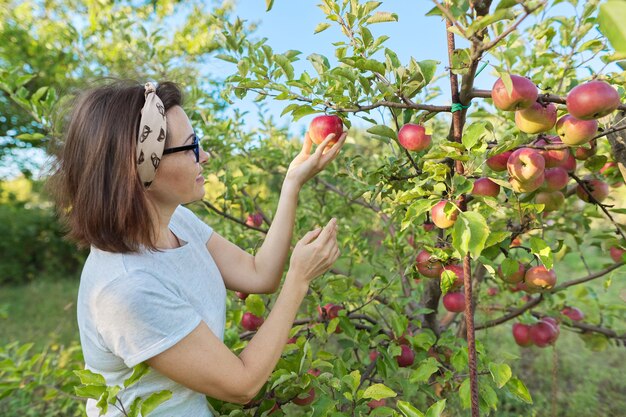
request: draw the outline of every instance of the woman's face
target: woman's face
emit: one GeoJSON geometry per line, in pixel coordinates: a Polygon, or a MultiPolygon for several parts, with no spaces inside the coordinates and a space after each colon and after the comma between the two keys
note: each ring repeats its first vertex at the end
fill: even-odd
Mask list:
{"type": "MultiPolygon", "coordinates": [[[[156,172],[155,179],[147,191],[150,198],[161,206],[174,208],[180,204],[186,204],[201,199],[204,195],[204,179],[202,175],[202,166],[208,159],[208,155],[200,146],[199,151],[199,162],[196,162],[196,157],[192,149],[163,155],[156,172]]],[[[167,123],[169,135],[167,142],[166,149],[192,144],[195,134],[188,118],[181,106],[174,106],[166,112],[167,123]]]]}

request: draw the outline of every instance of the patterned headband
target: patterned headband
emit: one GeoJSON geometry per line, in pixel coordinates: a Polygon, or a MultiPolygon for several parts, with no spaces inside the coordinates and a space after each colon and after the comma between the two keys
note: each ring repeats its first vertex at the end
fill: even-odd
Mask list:
{"type": "Polygon", "coordinates": [[[156,88],[153,83],[149,82],[145,84],[145,103],[141,111],[140,129],[138,133],[137,149],[136,153],[137,159],[137,167],[140,178],[146,188],[150,186],[154,178],[162,156],[165,144],[166,128],[166,123],[165,110],[162,102],[156,93],[156,88]]]}

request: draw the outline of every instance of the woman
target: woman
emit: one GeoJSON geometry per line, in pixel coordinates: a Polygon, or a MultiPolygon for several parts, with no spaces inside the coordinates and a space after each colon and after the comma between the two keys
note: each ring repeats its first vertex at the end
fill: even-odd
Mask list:
{"type": "MultiPolygon", "coordinates": [[[[120,416],[138,396],[146,399],[151,393],[163,390],[172,391],[172,398],[160,405],[150,416],[211,416],[205,396],[243,404],[253,398],[267,380],[280,357],[297,311],[312,280],[328,270],[338,256],[336,219],[331,219],[325,227],[308,232],[294,248],[284,283],[270,315],[238,357],[223,343],[226,289],[248,293],[274,293],[278,288],[291,241],[299,190],[307,181],[326,167],[338,154],[346,138],[345,132],[335,146],[326,148],[335,135],[330,136],[311,154],[312,143],[307,135],[301,152],[290,165],[283,184],[275,218],[257,255],[252,256],[219,235],[182,205],[201,199],[204,194],[202,166],[208,159],[183,109],[180,90],[174,83],[164,82],[160,86],[117,83],[87,91],[78,99],[70,116],[56,171],[50,181],[69,228],[69,236],[80,245],[91,248],[81,276],[77,307],[80,336],[86,368],[104,376],[108,385],[122,385],[137,364],[146,362],[152,369],[140,382],[122,391],[118,403],[108,409],[107,416],[120,416]]],[[[87,400],[88,416],[99,416],[94,400],[87,400]]]]}

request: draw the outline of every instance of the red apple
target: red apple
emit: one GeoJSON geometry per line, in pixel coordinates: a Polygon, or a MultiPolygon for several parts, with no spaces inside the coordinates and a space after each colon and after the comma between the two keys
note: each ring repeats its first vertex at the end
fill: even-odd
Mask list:
{"type": "MultiPolygon", "coordinates": [[[[595,179],[586,179],[582,181],[591,195],[598,202],[602,202],[608,197],[609,193],[609,185],[601,180],[595,179]]],[[[591,202],[589,195],[583,188],[579,183],[576,189],[576,193],[580,199],[586,202],[591,202]]]]}
{"type": "Polygon", "coordinates": [[[429,232],[433,230],[435,225],[431,222],[424,222],[423,225],[423,230],[427,232],[429,232]]]}
{"type": "Polygon", "coordinates": [[[259,227],[263,224],[263,218],[261,214],[259,213],[255,213],[253,214],[249,214],[246,221],[246,225],[250,226],[259,227]]]}
{"type": "Polygon", "coordinates": [[[498,268],[497,272],[499,277],[504,281],[508,283],[515,284],[523,281],[526,270],[524,264],[518,262],[518,269],[514,272],[512,274],[506,275],[503,273],[501,264],[498,268]]]}
{"type": "Polygon", "coordinates": [[[316,377],[318,377],[321,373],[322,372],[318,369],[309,369],[307,372],[307,373],[316,377]]]}
{"type": "Polygon", "coordinates": [[[534,291],[547,290],[553,288],[556,283],[557,278],[554,270],[547,270],[545,266],[540,265],[529,268],[525,273],[524,282],[526,286],[529,290],[534,291]]]}
{"type": "Polygon", "coordinates": [[[494,296],[498,294],[499,291],[497,287],[489,287],[487,290],[487,294],[490,296],[494,296]]]}
{"type": "Polygon", "coordinates": [[[248,294],[243,292],[237,291],[236,290],[236,294],[239,299],[244,300],[250,295],[248,294]]]}
{"type": "MultiPolygon", "coordinates": [[[[545,161],[545,167],[547,168],[558,167],[563,165],[567,162],[570,152],[568,148],[562,149],[545,149],[540,151],[545,161]]],[[[545,138],[537,140],[535,144],[538,146],[559,145],[563,145],[563,144],[559,136],[546,136],[545,138]]]]}
{"type": "Polygon", "coordinates": [[[557,117],[557,110],[555,105],[551,103],[545,105],[538,102],[533,102],[530,107],[515,112],[515,122],[517,127],[523,132],[531,134],[535,134],[548,131],[554,127],[557,117]]]}
{"type": "Polygon", "coordinates": [[[570,152],[570,154],[565,162],[561,167],[567,170],[567,172],[571,173],[575,172],[575,171],[577,167],[577,162],[573,155],[570,152]]]}
{"type": "Polygon", "coordinates": [[[610,162],[606,162],[603,166],[599,171],[599,173],[605,175],[605,172],[610,171],[612,167],[613,168],[618,166],[617,165],[615,162],[611,161],[610,162]]]}
{"type": "Polygon", "coordinates": [[[557,330],[555,326],[548,322],[544,321],[540,321],[530,327],[530,331],[529,332],[530,338],[535,345],[539,347],[545,347],[553,343],[554,343],[557,330]]]}
{"type": "Polygon", "coordinates": [[[475,180],[473,186],[471,194],[476,195],[494,197],[498,197],[500,190],[500,186],[491,180],[491,179],[484,177],[475,180]]]}
{"type": "Polygon", "coordinates": [[[557,121],[556,128],[557,133],[560,137],[563,143],[572,146],[581,145],[588,142],[596,136],[598,128],[598,122],[595,120],[580,120],[568,114],[566,114],[557,121]]]}
{"type": "Polygon", "coordinates": [[[295,344],[297,341],[297,336],[294,336],[292,337],[287,340],[287,344],[295,344]]]}
{"type": "Polygon", "coordinates": [[[242,327],[247,330],[251,331],[255,331],[262,325],[264,321],[263,317],[257,316],[249,312],[245,312],[242,317],[241,322],[242,327]]]}
{"type": "Polygon", "coordinates": [[[297,397],[293,399],[293,403],[298,405],[303,406],[310,404],[314,401],[315,397],[315,389],[311,388],[306,396],[303,396],[303,394],[301,394],[297,397]]]}
{"type": "Polygon", "coordinates": [[[535,202],[538,204],[544,204],[544,212],[549,212],[557,210],[564,204],[565,198],[561,191],[543,191],[535,194],[535,202]]]}
{"type": "Polygon", "coordinates": [[[545,176],[543,187],[548,191],[557,191],[561,190],[566,187],[569,181],[569,177],[566,169],[562,167],[547,168],[544,173],[544,178],[545,176]]]}
{"type": "Polygon", "coordinates": [[[373,409],[381,407],[386,405],[386,399],[382,398],[384,399],[376,400],[372,400],[367,403],[368,407],[371,409],[373,409]]]}
{"type": "Polygon", "coordinates": [[[379,352],[375,350],[371,350],[369,354],[370,361],[373,362],[379,356],[379,352]]]}
{"type": "Polygon", "coordinates": [[[431,140],[431,136],[426,134],[424,126],[415,124],[408,123],[401,127],[398,133],[398,139],[401,146],[410,151],[421,151],[429,147],[431,140]]]}
{"type": "Polygon", "coordinates": [[[526,325],[522,323],[514,323],[512,329],[513,336],[515,341],[518,345],[523,347],[527,347],[533,344],[533,342],[530,337],[530,326],[526,325]]]}
{"type": "Polygon", "coordinates": [[[574,152],[574,156],[577,160],[581,160],[583,161],[588,159],[592,156],[596,154],[597,150],[596,141],[594,140],[589,143],[589,145],[583,145],[576,148],[574,152]]]}
{"type": "Polygon", "coordinates": [[[616,262],[622,262],[624,253],[626,253],[626,250],[623,249],[615,246],[610,247],[610,255],[612,259],[616,262]]]}
{"type": "Polygon", "coordinates": [[[400,345],[401,349],[401,354],[395,357],[399,367],[408,367],[412,365],[414,361],[415,354],[409,346],[404,344],[400,345]]]}
{"type": "Polygon", "coordinates": [[[507,167],[509,174],[515,179],[521,182],[529,182],[536,179],[538,177],[544,172],[545,166],[545,159],[537,150],[529,148],[520,148],[512,153],[508,160],[507,167]]]}
{"type": "Polygon", "coordinates": [[[576,321],[580,321],[584,319],[584,313],[579,309],[575,307],[573,307],[565,306],[561,311],[562,314],[570,318],[571,320],[576,321]]]}
{"type": "Polygon", "coordinates": [[[513,151],[507,151],[500,154],[495,155],[487,159],[486,163],[490,169],[497,172],[501,172],[507,170],[507,162],[509,158],[513,151]]]}
{"type": "Polygon", "coordinates": [[[429,278],[438,278],[443,270],[443,266],[439,260],[431,259],[432,255],[427,251],[423,250],[418,253],[416,260],[416,265],[419,272],[423,275],[429,278]]]}
{"type": "Polygon", "coordinates": [[[516,75],[510,75],[512,86],[510,94],[507,90],[504,83],[501,78],[497,80],[492,88],[491,96],[495,107],[501,110],[508,111],[518,110],[530,107],[537,99],[538,95],[538,91],[533,82],[526,78],[516,75]]]}
{"type": "Polygon", "coordinates": [[[331,303],[327,303],[323,308],[317,305],[318,315],[319,319],[322,320],[326,319],[331,320],[337,317],[340,310],[344,309],[342,306],[331,303]]]}
{"type": "Polygon", "coordinates": [[[598,119],[611,113],[621,104],[619,95],[615,89],[609,84],[603,81],[595,80],[577,86],[568,93],[566,100],[567,111],[573,116],[579,119],[584,120],[598,119]]]}
{"type": "Polygon", "coordinates": [[[444,306],[448,311],[457,313],[464,312],[466,307],[465,298],[464,294],[459,292],[450,292],[444,295],[442,300],[444,306]]]}
{"type": "Polygon", "coordinates": [[[453,226],[457,218],[458,214],[458,210],[455,208],[449,216],[445,214],[444,208],[448,202],[446,200],[442,200],[435,205],[431,210],[431,216],[432,220],[436,226],[443,229],[448,228],[453,226]]]}
{"type": "Polygon", "coordinates": [[[512,177],[509,178],[509,182],[515,192],[519,193],[526,192],[532,192],[540,188],[543,184],[545,180],[545,176],[544,171],[541,171],[538,176],[534,179],[529,181],[522,181],[512,177]]]}
{"type": "Polygon", "coordinates": [[[335,138],[330,141],[330,145],[332,145],[338,141],[343,132],[343,124],[341,119],[335,115],[322,115],[314,118],[311,122],[309,128],[309,136],[313,143],[319,145],[331,134],[335,134],[335,138]]]}

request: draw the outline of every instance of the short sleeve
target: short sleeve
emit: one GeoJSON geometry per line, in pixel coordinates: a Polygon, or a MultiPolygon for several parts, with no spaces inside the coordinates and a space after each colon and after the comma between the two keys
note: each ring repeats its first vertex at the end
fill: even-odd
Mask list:
{"type": "Polygon", "coordinates": [[[144,271],[137,271],[117,278],[104,287],[94,299],[96,326],[106,346],[130,368],[163,352],[177,343],[194,330],[201,321],[201,317],[190,304],[172,289],[167,287],[156,277],[144,271]]]}
{"type": "Polygon", "coordinates": [[[203,221],[193,212],[189,209],[180,205],[176,210],[175,214],[180,217],[180,222],[183,227],[188,228],[190,232],[195,234],[197,236],[201,243],[206,244],[210,237],[213,232],[213,229],[203,221]]]}

